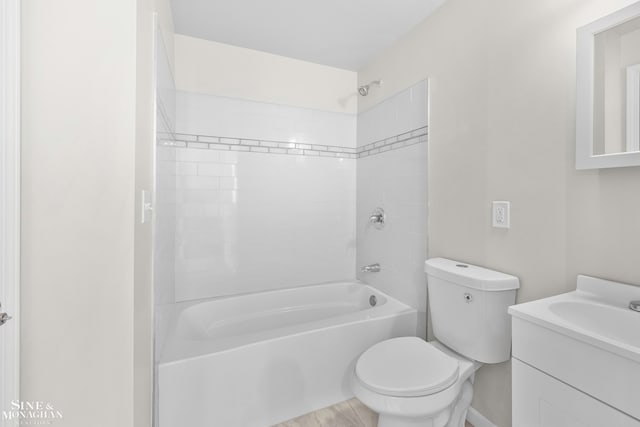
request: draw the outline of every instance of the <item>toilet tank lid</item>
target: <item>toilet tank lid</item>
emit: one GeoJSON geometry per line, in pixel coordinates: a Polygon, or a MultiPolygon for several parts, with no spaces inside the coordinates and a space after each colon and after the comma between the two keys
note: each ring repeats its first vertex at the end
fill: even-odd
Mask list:
{"type": "Polygon", "coordinates": [[[428,275],[452,282],[466,287],[488,291],[502,291],[519,289],[519,280],[517,277],[496,271],[458,261],[442,258],[431,258],[425,262],[425,271],[428,275]]]}

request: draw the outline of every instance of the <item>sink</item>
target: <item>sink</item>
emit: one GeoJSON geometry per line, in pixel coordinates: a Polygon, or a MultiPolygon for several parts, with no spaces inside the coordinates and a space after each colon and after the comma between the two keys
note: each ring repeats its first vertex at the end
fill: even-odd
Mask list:
{"type": "Polygon", "coordinates": [[[640,331],[640,313],[628,309],[629,301],[640,300],[640,287],[587,276],[578,276],[576,291],[509,307],[509,313],[512,317],[513,358],[553,378],[627,415],[640,422],[640,331]]]}
{"type": "Polygon", "coordinates": [[[594,337],[598,336],[601,340],[609,340],[633,348],[640,350],[640,313],[632,311],[625,307],[619,307],[612,305],[586,301],[561,300],[549,303],[550,312],[562,319],[587,333],[591,333],[594,337]]]}

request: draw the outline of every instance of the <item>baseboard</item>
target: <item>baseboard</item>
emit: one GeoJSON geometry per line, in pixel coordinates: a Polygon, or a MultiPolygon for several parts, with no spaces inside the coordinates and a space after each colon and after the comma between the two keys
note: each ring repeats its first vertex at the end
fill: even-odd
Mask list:
{"type": "Polygon", "coordinates": [[[471,406],[467,413],[467,421],[475,427],[498,427],[471,406]]]}

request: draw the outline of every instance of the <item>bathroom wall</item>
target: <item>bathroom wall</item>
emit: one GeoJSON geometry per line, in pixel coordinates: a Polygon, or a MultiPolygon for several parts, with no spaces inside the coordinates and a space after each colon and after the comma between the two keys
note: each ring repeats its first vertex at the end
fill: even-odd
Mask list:
{"type": "Polygon", "coordinates": [[[176,152],[177,204],[176,232],[175,297],[177,301],[258,291],[353,278],[355,261],[355,157],[356,115],[184,92],[177,92],[176,152]]]}
{"type": "Polygon", "coordinates": [[[138,223],[136,189],[144,185],[151,189],[153,133],[152,71],[153,65],[153,15],[161,2],[142,0],[135,2],[120,0],[107,2],[22,0],[22,16],[22,95],[21,306],[21,399],[49,402],[64,413],[64,426],[150,426],[151,414],[152,331],[151,244],[151,225],[138,223]]]}
{"type": "Polygon", "coordinates": [[[426,279],[424,273],[424,262],[427,256],[427,137],[428,103],[427,82],[423,81],[358,114],[358,150],[363,152],[357,162],[357,267],[374,263],[381,263],[380,273],[358,273],[358,278],[409,305],[417,308],[421,314],[417,332],[419,336],[426,336],[426,279]],[[367,220],[376,207],[382,207],[387,215],[384,228],[378,229],[367,220]],[[385,144],[392,141],[406,141],[396,146],[385,144]],[[371,146],[374,151],[363,151],[371,146]]]}
{"type": "Polygon", "coordinates": [[[355,72],[317,64],[253,50],[176,34],[175,42],[176,86],[181,90],[198,93],[279,104],[320,110],[355,114],[357,107],[357,76],[355,72]]]}
{"type": "MultiPolygon", "coordinates": [[[[636,255],[640,252],[640,201],[637,190],[640,167],[595,171],[575,171],[575,29],[633,2],[620,0],[549,0],[534,2],[519,0],[448,0],[429,18],[359,72],[360,84],[382,77],[386,85],[360,101],[359,109],[367,109],[394,93],[422,79],[430,78],[429,162],[429,256],[444,256],[490,267],[516,275],[522,280],[517,301],[527,301],[574,289],[576,274],[581,273],[640,284],[636,255]],[[511,200],[512,206],[511,229],[492,229],[490,219],[492,200],[511,200]]],[[[510,364],[482,367],[477,376],[473,406],[500,427],[511,426],[510,364]]]]}

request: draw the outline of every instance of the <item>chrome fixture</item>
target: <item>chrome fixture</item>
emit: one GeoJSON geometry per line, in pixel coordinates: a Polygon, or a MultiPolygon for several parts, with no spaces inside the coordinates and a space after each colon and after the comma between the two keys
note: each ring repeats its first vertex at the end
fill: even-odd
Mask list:
{"type": "Polygon", "coordinates": [[[365,272],[380,272],[381,268],[380,264],[378,263],[374,263],[376,264],[366,265],[368,266],[363,266],[360,271],[364,273],[365,272]]]}
{"type": "Polygon", "coordinates": [[[373,224],[375,228],[380,229],[384,227],[385,219],[385,214],[383,209],[379,207],[372,212],[372,213],[369,218],[369,222],[373,224]]]}
{"type": "Polygon", "coordinates": [[[373,307],[377,305],[377,297],[375,295],[371,295],[369,299],[370,306],[373,307]]]}
{"type": "Polygon", "coordinates": [[[637,312],[640,312],[640,300],[634,300],[636,301],[631,301],[629,304],[629,308],[637,312]]]}
{"type": "MultiPolygon", "coordinates": [[[[13,318],[6,313],[2,312],[1,314],[0,312],[0,326],[4,325],[7,321],[13,318]]],[[[1,307],[1,302],[0,304],[0,309],[1,307]]]]}
{"type": "Polygon", "coordinates": [[[382,85],[382,80],[375,80],[365,85],[360,86],[358,89],[359,94],[364,97],[368,95],[369,91],[372,86],[378,86],[378,87],[382,85]]]}

